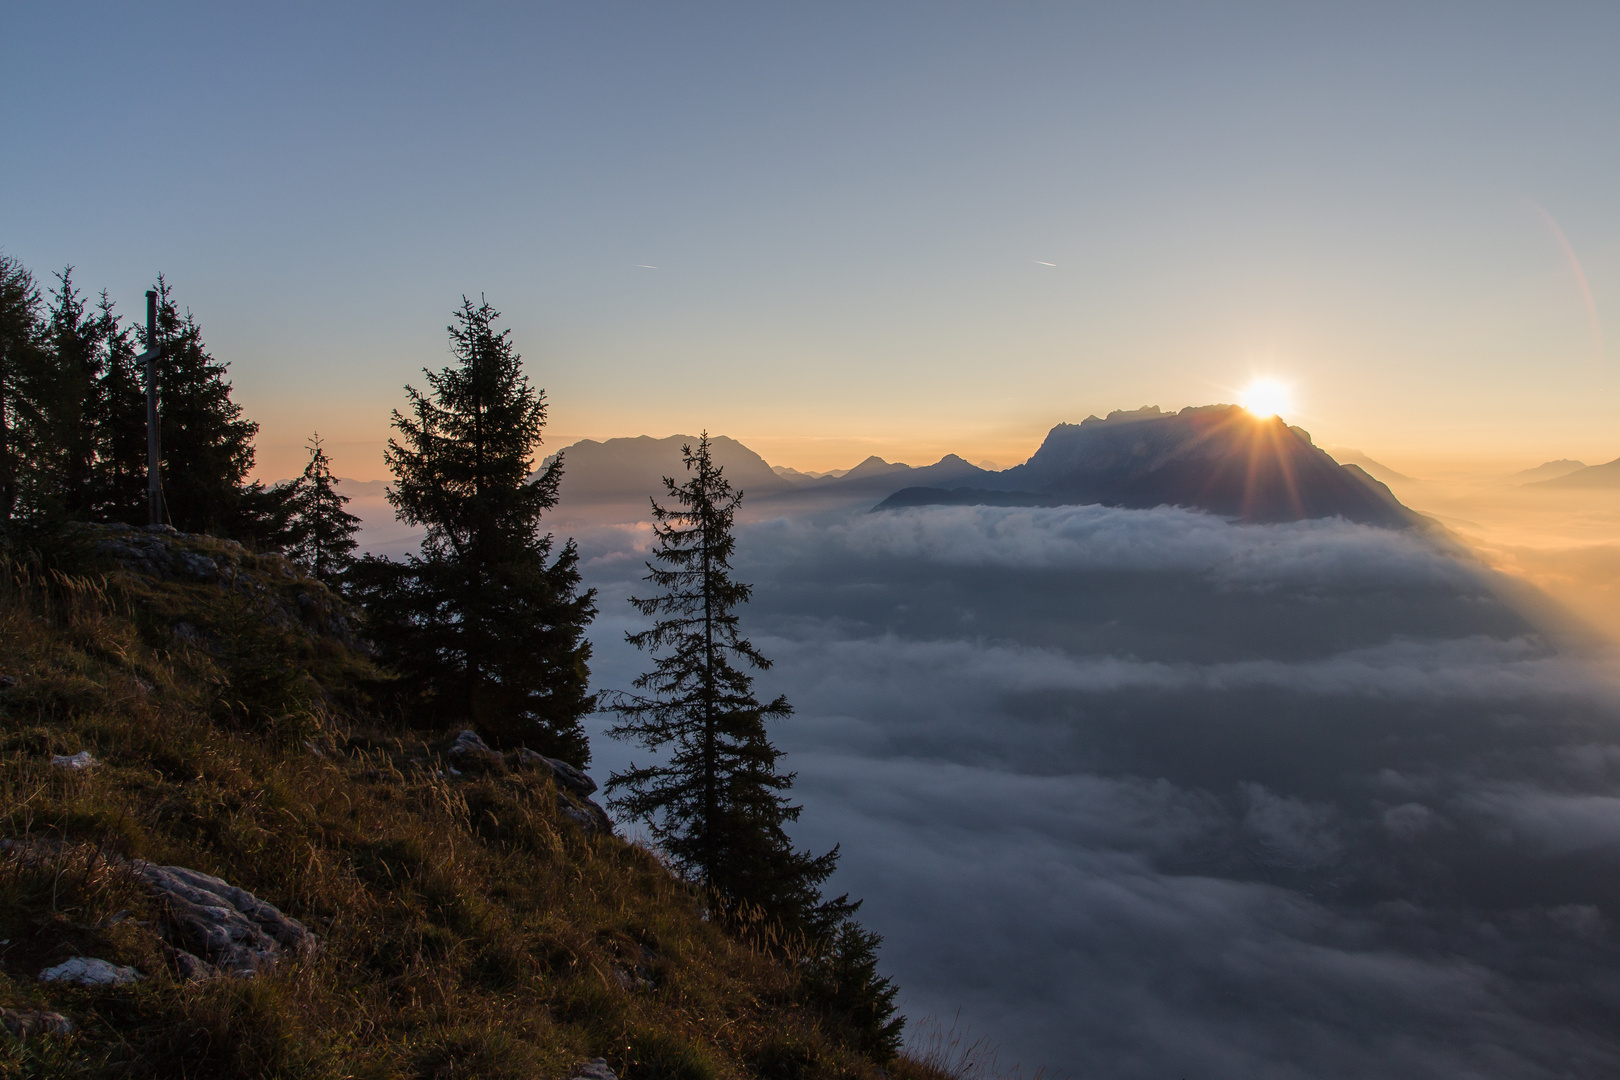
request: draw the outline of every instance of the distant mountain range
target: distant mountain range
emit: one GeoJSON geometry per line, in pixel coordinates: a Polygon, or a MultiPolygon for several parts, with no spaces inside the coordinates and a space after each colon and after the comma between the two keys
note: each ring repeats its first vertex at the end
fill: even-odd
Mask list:
{"type": "MultiPolygon", "coordinates": [[[[929,466],[915,467],[870,456],[852,469],[816,474],[769,465],[761,456],[737,440],[722,435],[711,437],[712,452],[732,486],[746,492],[750,502],[820,496],[849,501],[879,500],[907,486],[971,482],[991,474],[952,454],[929,466]]],[[[591,505],[643,502],[650,496],[664,498],[664,476],[682,482],[686,474],[680,448],[698,441],[694,435],[675,435],[660,439],[645,436],[598,441],[586,439],[562,448],[565,464],[560,496],[564,504],[591,505]]]]}
{"type": "Polygon", "coordinates": [[[1400,473],[1377,461],[1359,450],[1343,447],[1329,447],[1324,450],[1340,464],[1353,464],[1383,483],[1413,484],[1417,482],[1414,478],[1400,473]]]}
{"type": "MultiPolygon", "coordinates": [[[[1236,406],[1217,405],[1164,413],[1154,407],[1056,426],[1028,462],[999,472],[981,468],[953,454],[920,468],[870,457],[846,472],[815,475],[770,465],[755,452],[729,437],[712,437],[713,452],[733,486],[747,492],[750,502],[877,503],[877,509],[932,504],[1048,505],[1096,503],[1128,507],[1185,506],[1247,521],[1272,522],[1336,516],[1363,523],[1402,528],[1423,521],[1361,467],[1341,464],[1312,444],[1309,434],[1276,418],[1260,419],[1236,406]]],[[[564,448],[565,468],[561,494],[564,506],[636,503],[664,495],[663,477],[684,478],[680,447],[696,440],[689,435],[581,441],[564,448]]]]}
{"type": "Polygon", "coordinates": [[[1551,479],[1556,479],[1587,467],[1584,462],[1571,459],[1560,459],[1546,462],[1539,466],[1509,475],[1502,482],[1506,484],[1519,485],[1528,485],[1551,479]]]}
{"type": "Polygon", "coordinates": [[[1589,489],[1620,488],[1620,458],[1607,463],[1591,466],[1583,466],[1580,462],[1570,461],[1550,462],[1527,472],[1538,473],[1557,467],[1560,471],[1549,479],[1532,480],[1524,486],[1547,489],[1589,489]],[[1574,468],[1562,469],[1566,465],[1576,466],[1574,468]]]}

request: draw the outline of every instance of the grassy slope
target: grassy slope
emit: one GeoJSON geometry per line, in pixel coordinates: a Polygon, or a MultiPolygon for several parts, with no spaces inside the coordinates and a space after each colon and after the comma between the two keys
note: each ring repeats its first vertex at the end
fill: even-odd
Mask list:
{"type": "Polygon", "coordinates": [[[843,1047],[832,1024],[798,1005],[793,972],[704,921],[694,896],[645,851],[613,838],[588,837],[559,814],[551,782],[530,772],[450,779],[435,774],[428,741],[383,730],[364,717],[369,661],[326,632],[337,602],[277,557],[256,557],[215,541],[186,537],[181,543],[228,568],[219,581],[163,580],[122,570],[70,577],[12,565],[0,567],[0,671],[19,683],[0,693],[0,836],[66,842],[0,863],[0,1006],[59,1009],[80,1025],[76,1035],[15,1040],[0,1031],[0,1076],[567,1077],[581,1060],[601,1055],[627,1080],[879,1078],[878,1067],[843,1047]],[[142,887],[98,851],[203,870],[246,888],[307,924],[322,940],[317,955],[255,980],[177,981],[142,887]],[[75,954],[133,965],[148,976],[132,986],[92,990],[37,983],[38,971],[75,954]],[[51,766],[49,756],[88,749],[104,764],[83,774],[51,766]]]}

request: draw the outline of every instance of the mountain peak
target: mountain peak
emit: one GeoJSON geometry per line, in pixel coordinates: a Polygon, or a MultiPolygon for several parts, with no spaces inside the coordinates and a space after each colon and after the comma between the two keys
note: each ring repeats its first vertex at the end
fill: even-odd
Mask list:
{"type": "Polygon", "coordinates": [[[1101,504],[1133,508],[1170,505],[1201,509],[1245,521],[1270,522],[1337,516],[1368,524],[1407,526],[1419,520],[1384,485],[1359,468],[1343,466],[1311,443],[1309,434],[1278,417],[1258,417],[1235,405],[1210,405],[1168,413],[1151,406],[1054,426],[1029,462],[996,474],[981,474],[982,488],[947,491],[911,489],[893,495],[886,505],[915,505],[928,502],[982,502],[1025,505],[1101,504]]]}

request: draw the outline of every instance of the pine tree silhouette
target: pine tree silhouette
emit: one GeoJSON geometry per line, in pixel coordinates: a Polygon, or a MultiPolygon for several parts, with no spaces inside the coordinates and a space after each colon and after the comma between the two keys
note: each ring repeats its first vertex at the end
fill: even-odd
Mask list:
{"type": "Polygon", "coordinates": [[[158,276],[158,335],[163,354],[159,361],[160,417],[164,504],[168,521],[184,531],[207,532],[243,539],[270,539],[280,531],[276,519],[285,513],[261,486],[246,482],[255,458],[254,443],[259,424],[243,418],[241,406],[231,399],[231,386],[226,377],[229,365],[214,358],[204,345],[200,326],[191,311],[180,312],[168,280],[158,276]]]}
{"type": "Polygon", "coordinates": [[[343,509],[350,499],[338,490],[319,433],[314,433],[308,446],[310,459],[301,477],[294,481],[288,494],[290,513],[284,550],[289,557],[306,566],[314,576],[330,585],[337,585],[355,560],[353,553],[358,544],[354,537],[361,519],[343,509]]]}
{"type": "Polygon", "coordinates": [[[740,634],[737,608],[749,600],[752,588],[731,578],[734,515],[743,493],[734,491],[713,460],[706,432],[695,447],[682,447],[690,478],[683,484],[664,478],[674,510],[651,503],[657,544],[646,580],[659,590],[654,596],[630,600],[641,613],[657,619],[651,628],[626,635],[631,644],[654,653],[653,667],[634,682],[651,696],[624,696],[609,707],[621,718],[609,734],[667,755],[667,762],[613,774],[607,785],[612,805],[646,822],[651,833],[684,873],[712,890],[721,904],[737,910],[755,909],[791,933],[824,935],[854,908],[844,898],[824,904],[817,888],[836,868],[837,848],[819,857],[794,850],[783,826],[801,813],[784,795],[795,777],[776,768],[781,755],[768,738],[766,723],[792,715],[784,696],[763,704],[754,696],[748,668],[766,671],[771,663],[740,634]]]}
{"type": "Polygon", "coordinates": [[[387,495],[400,520],[427,528],[420,555],[398,562],[367,557],[355,565],[350,577],[367,607],[374,637],[386,660],[407,676],[416,716],[436,724],[469,721],[496,744],[524,744],[582,767],[590,755],[580,718],[595,707],[588,688],[590,646],[583,632],[595,613],[594,590],[580,591],[577,548],[569,539],[553,559],[554,537],[539,532],[541,516],[555,506],[563,467],[560,457],[535,475],[530,475],[545,422],[544,392],[531,386],[507,332],[492,327],[500,312],[465,298],[448,330],[455,363],[438,372],[425,371],[428,392],[406,387],[411,413],[392,416],[398,438],[390,440],[386,458],[396,478],[387,495]]]}

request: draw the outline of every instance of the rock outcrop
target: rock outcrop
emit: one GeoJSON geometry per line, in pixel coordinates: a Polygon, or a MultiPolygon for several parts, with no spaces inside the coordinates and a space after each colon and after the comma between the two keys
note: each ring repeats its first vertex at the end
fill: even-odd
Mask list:
{"type": "MultiPolygon", "coordinates": [[[[162,582],[209,584],[233,591],[250,600],[270,624],[332,637],[351,648],[368,653],[370,648],[358,637],[359,616],[351,605],[297,565],[279,554],[251,552],[235,541],[198,534],[181,533],[166,524],[138,529],[125,524],[80,524],[94,555],[115,567],[162,582]]],[[[184,622],[174,627],[179,638],[206,645],[206,636],[184,622]]]]}
{"type": "Polygon", "coordinates": [[[164,906],[166,928],[176,951],[177,966],[183,978],[198,979],[220,972],[244,977],[272,969],[283,956],[308,954],[316,948],[316,938],[302,923],[286,916],[272,905],[216,877],[181,867],[138,863],[134,866],[164,906]]]}
{"type": "Polygon", "coordinates": [[[58,1035],[71,1035],[76,1027],[70,1019],[60,1013],[45,1010],[0,1008],[0,1026],[19,1040],[38,1034],[58,1035]]]}
{"type": "Polygon", "coordinates": [[[558,785],[582,797],[586,797],[594,793],[598,786],[591,777],[576,767],[558,759],[547,757],[525,747],[520,747],[516,752],[517,760],[522,764],[549,771],[558,785]]]}
{"type": "Polygon", "coordinates": [[[556,785],[558,808],[563,815],[590,834],[611,835],[613,831],[612,821],[601,806],[588,797],[599,788],[594,780],[577,767],[558,759],[551,758],[524,747],[505,755],[493,749],[473,730],[461,730],[443,752],[452,775],[504,773],[521,769],[533,769],[549,775],[556,785]]]}
{"type": "Polygon", "coordinates": [[[40,972],[38,979],[44,982],[65,982],[85,986],[119,985],[136,981],[143,977],[134,967],[116,965],[102,959],[83,957],[74,957],[62,963],[48,968],[40,972]]]}
{"type": "MultiPolygon", "coordinates": [[[[154,927],[171,951],[179,977],[188,981],[224,974],[248,977],[269,971],[282,959],[307,955],[317,948],[317,938],[304,925],[248,891],[213,876],[180,866],[163,866],[97,851],[90,857],[137,878],[159,903],[159,917],[154,927]]],[[[85,985],[115,985],[143,977],[140,972],[95,958],[74,957],[39,973],[42,981],[63,981],[85,985]]],[[[0,852],[32,863],[58,858],[72,846],[56,840],[0,840],[0,852]]]]}
{"type": "Polygon", "coordinates": [[[598,1057],[576,1070],[573,1080],[619,1080],[604,1058],[598,1057]]]}

